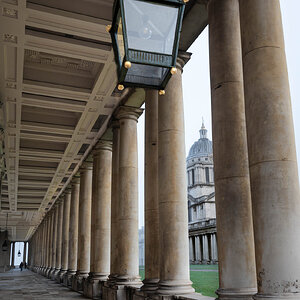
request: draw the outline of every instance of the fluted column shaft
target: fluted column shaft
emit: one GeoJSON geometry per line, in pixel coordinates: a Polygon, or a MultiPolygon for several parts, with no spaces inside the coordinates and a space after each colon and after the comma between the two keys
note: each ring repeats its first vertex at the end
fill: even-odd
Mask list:
{"type": "Polygon", "coordinates": [[[93,175],[92,212],[91,227],[92,231],[91,248],[91,276],[93,279],[106,280],[110,271],[110,239],[111,217],[111,189],[112,151],[111,142],[107,141],[99,141],[93,154],[93,175]]]}
{"type": "MultiPolygon", "coordinates": [[[[256,283],[254,242],[253,229],[250,184],[247,148],[247,143],[244,98],[242,61],[239,14],[239,0],[211,0],[208,5],[209,25],[210,67],[211,81],[213,145],[216,210],[219,254],[219,288],[217,292],[219,298],[234,299],[238,298],[251,299],[253,294],[257,292],[256,283]]],[[[207,235],[204,246],[208,247],[207,235]]]]}
{"type": "Polygon", "coordinates": [[[116,116],[119,120],[120,126],[119,168],[119,189],[118,232],[118,251],[119,261],[117,281],[120,284],[132,285],[140,282],[139,273],[139,266],[138,257],[139,253],[138,238],[138,175],[137,152],[137,120],[143,110],[124,106],[119,108],[116,116]]]}
{"type": "Polygon", "coordinates": [[[111,245],[110,250],[111,248],[110,271],[109,280],[114,281],[117,274],[119,264],[118,261],[119,256],[118,255],[118,232],[119,228],[118,223],[119,196],[119,148],[120,130],[119,123],[116,119],[112,125],[113,136],[112,155],[112,174],[111,181],[112,179],[111,188],[111,245]]]}
{"type": "Polygon", "coordinates": [[[144,284],[142,289],[146,291],[152,291],[156,290],[158,286],[159,276],[159,224],[158,201],[158,92],[155,90],[146,90],[145,109],[145,278],[143,282],[144,284]]]}
{"type": "Polygon", "coordinates": [[[68,262],[68,275],[75,275],[77,268],[77,264],[78,242],[78,231],[79,209],[79,198],[80,182],[80,178],[78,175],[73,177],[71,184],[72,184],[71,197],[70,215],[69,236],[68,262]]]}
{"type": "Polygon", "coordinates": [[[63,276],[66,271],[67,271],[68,267],[68,263],[69,245],[69,237],[70,217],[70,213],[71,195],[71,191],[70,187],[68,187],[65,192],[64,196],[63,211],[62,232],[62,248],[61,267],[60,276],[63,276]]]}
{"type": "Polygon", "coordinates": [[[82,277],[87,277],[90,269],[90,252],[91,230],[91,207],[92,185],[92,162],[85,162],[80,170],[80,184],[79,207],[79,216],[78,239],[78,249],[77,268],[77,272],[76,274],[82,277]]]}
{"type": "Polygon", "coordinates": [[[300,193],[291,103],[286,60],[280,5],[278,0],[240,0],[241,31],[243,55],[245,103],[249,160],[255,241],[258,293],[254,298],[265,299],[284,299],[288,298],[300,299],[300,287],[299,283],[300,273],[300,257],[299,253],[300,243],[300,193]]]}
{"type": "Polygon", "coordinates": [[[182,68],[185,61],[189,59],[189,55],[186,53],[183,59],[179,58],[177,66],[178,70],[171,78],[166,88],[166,95],[159,97],[158,104],[158,187],[159,213],[159,228],[160,236],[159,240],[160,250],[160,279],[158,293],[166,295],[172,295],[180,293],[189,293],[193,292],[192,283],[189,279],[189,253],[188,230],[188,221],[186,169],[185,144],[183,104],[182,85],[182,68]]]}

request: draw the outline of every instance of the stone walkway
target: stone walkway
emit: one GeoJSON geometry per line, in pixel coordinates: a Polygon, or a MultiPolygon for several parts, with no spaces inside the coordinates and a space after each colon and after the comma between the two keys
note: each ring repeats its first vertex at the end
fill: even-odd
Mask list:
{"type": "Polygon", "coordinates": [[[69,289],[42,276],[28,270],[23,270],[22,272],[18,269],[3,273],[0,273],[0,299],[13,300],[33,299],[36,300],[48,300],[53,299],[58,300],[81,299],[88,299],[80,294],[69,289]]]}

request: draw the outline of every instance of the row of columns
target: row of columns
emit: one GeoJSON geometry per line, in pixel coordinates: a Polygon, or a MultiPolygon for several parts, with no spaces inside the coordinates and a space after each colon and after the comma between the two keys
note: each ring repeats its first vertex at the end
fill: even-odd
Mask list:
{"type": "MultiPolygon", "coordinates": [[[[291,110],[279,1],[275,0],[210,0],[208,5],[214,157],[220,287],[217,292],[219,298],[230,299],[266,299],[299,298],[300,257],[298,253],[300,216],[299,186],[291,110]]],[[[99,278],[103,299],[125,298],[126,286],[142,288],[136,292],[137,297],[144,297],[150,293],[165,295],[183,294],[193,292],[189,278],[189,252],[186,189],[186,176],[181,71],[189,57],[186,53],[178,58],[178,71],[171,79],[166,89],[166,94],[161,100],[154,91],[146,91],[145,198],[145,279],[142,286],[138,274],[137,173],[136,122],[142,110],[126,107],[119,108],[113,126],[113,146],[112,161],[105,160],[97,166],[94,157],[93,170],[89,161],[81,167],[79,184],[76,178],[72,181],[71,202],[72,212],[69,227],[68,267],[66,284],[87,294],[86,284],[91,282],[93,298],[95,283],[99,278]],[[102,215],[104,196],[98,199],[100,206],[94,206],[95,195],[103,193],[96,192],[96,186],[104,190],[103,182],[110,184],[111,196],[107,201],[112,204],[110,213],[102,215]],[[110,166],[111,180],[96,180],[97,174],[107,162],[110,166]],[[79,198],[79,211],[73,208],[75,198],[79,198]],[[108,280],[103,282],[109,273],[108,280]]],[[[61,242],[59,204],[55,204],[31,239],[30,251],[32,266],[52,278],[61,266],[58,258],[65,256],[57,252],[65,250],[59,246],[61,242]]],[[[100,147],[101,151],[111,151],[100,147]]]]}
{"type": "Polygon", "coordinates": [[[230,299],[258,299],[284,299],[288,298],[299,299],[300,286],[298,285],[300,256],[298,252],[300,241],[298,230],[300,223],[300,198],[294,135],[280,7],[278,0],[209,0],[208,8],[212,111],[213,139],[215,181],[215,190],[217,221],[220,287],[217,292],[219,298],[230,299]]]}
{"type": "Polygon", "coordinates": [[[160,102],[157,91],[146,91],[145,192],[145,214],[146,232],[145,279],[142,284],[139,274],[138,215],[138,167],[137,144],[137,121],[143,110],[138,108],[123,106],[118,108],[111,123],[113,142],[100,140],[89,157],[82,165],[79,172],[72,180],[69,186],[47,214],[31,239],[31,267],[38,272],[77,291],[83,291],[84,295],[93,298],[101,296],[105,299],[123,299],[128,291],[128,286],[137,291],[137,297],[145,297],[149,293],[155,292],[161,295],[173,295],[193,292],[189,278],[189,261],[188,224],[186,198],[186,181],[184,129],[183,115],[182,82],[181,74],[183,66],[189,58],[189,54],[182,54],[177,63],[178,73],[174,75],[167,88],[167,94],[160,102]],[[181,188],[174,189],[174,185],[181,188]],[[170,219],[170,215],[177,216],[170,219]]]}
{"type": "Polygon", "coordinates": [[[193,263],[200,264],[198,263],[206,264],[210,263],[213,264],[217,262],[218,261],[217,248],[217,244],[216,233],[211,233],[213,234],[206,234],[191,236],[189,237],[189,241],[190,247],[189,245],[190,255],[190,262],[193,263]]]}

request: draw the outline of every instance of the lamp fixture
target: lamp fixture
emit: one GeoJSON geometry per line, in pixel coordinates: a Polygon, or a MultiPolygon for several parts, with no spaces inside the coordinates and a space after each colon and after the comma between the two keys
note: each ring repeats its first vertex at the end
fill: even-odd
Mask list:
{"type": "Polygon", "coordinates": [[[120,86],[127,87],[131,86],[135,87],[150,88],[160,90],[164,90],[169,80],[176,72],[176,62],[179,44],[179,39],[186,0],[115,0],[113,12],[113,21],[111,26],[107,26],[107,30],[111,36],[117,66],[118,82],[118,90],[120,86]]]}

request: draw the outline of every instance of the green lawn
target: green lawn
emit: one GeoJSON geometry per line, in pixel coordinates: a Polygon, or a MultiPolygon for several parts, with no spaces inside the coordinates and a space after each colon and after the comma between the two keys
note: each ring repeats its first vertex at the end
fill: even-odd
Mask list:
{"type": "Polygon", "coordinates": [[[218,272],[201,272],[193,271],[191,270],[190,274],[190,278],[193,283],[193,287],[195,291],[200,293],[204,295],[205,296],[216,297],[215,291],[217,290],[219,285],[218,272]]]}
{"type": "MultiPolygon", "coordinates": [[[[190,268],[191,269],[190,274],[190,278],[193,283],[193,287],[195,291],[200,293],[204,295],[205,296],[216,297],[215,291],[217,290],[219,285],[218,278],[218,272],[208,271],[209,272],[201,271],[195,271],[198,270],[217,270],[219,266],[215,265],[191,265],[190,268]]],[[[144,269],[140,269],[140,275],[143,281],[144,277],[144,269]]]]}

